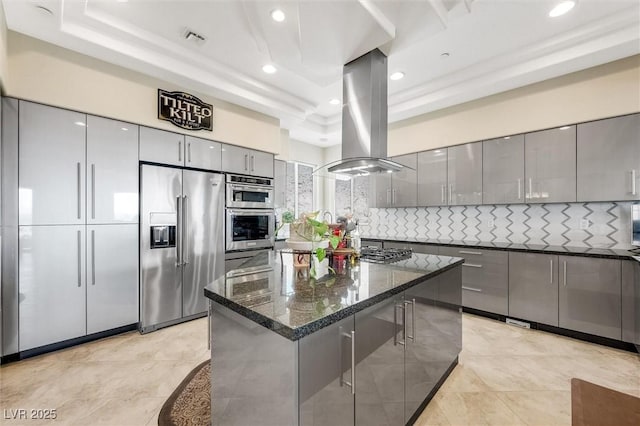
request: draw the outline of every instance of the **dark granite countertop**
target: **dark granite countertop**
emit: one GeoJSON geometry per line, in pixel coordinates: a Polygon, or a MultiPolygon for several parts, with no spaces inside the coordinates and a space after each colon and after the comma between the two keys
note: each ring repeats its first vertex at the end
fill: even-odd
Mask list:
{"type": "Polygon", "coordinates": [[[205,287],[205,295],[212,300],[291,340],[297,340],[337,321],[375,304],[439,274],[462,264],[462,258],[419,254],[414,253],[410,259],[388,264],[378,264],[361,261],[352,266],[345,262],[334,262],[335,274],[329,273],[315,280],[310,279],[308,269],[294,269],[292,254],[270,251],[253,257],[239,269],[230,272],[205,287]]]}
{"type": "Polygon", "coordinates": [[[609,258],[624,260],[637,260],[638,254],[626,249],[577,247],[573,246],[560,246],[496,242],[489,242],[437,239],[415,238],[404,238],[400,239],[391,237],[365,236],[361,236],[361,239],[366,240],[387,241],[413,243],[428,245],[436,245],[456,247],[470,247],[508,251],[524,251],[537,253],[567,255],[571,255],[588,257],[609,258]]]}

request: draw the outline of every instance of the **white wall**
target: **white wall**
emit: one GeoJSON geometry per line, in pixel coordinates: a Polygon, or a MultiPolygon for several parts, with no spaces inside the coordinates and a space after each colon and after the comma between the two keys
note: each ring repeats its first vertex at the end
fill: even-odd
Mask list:
{"type": "Polygon", "coordinates": [[[4,92],[4,88],[6,87],[7,83],[8,70],[7,63],[7,42],[8,32],[6,24],[6,19],[2,3],[0,1],[0,91],[4,92]]]}
{"type": "Polygon", "coordinates": [[[640,55],[632,57],[470,102],[391,124],[389,128],[388,152],[390,156],[436,148],[569,124],[636,112],[640,112],[640,55]]]}
{"type": "Polygon", "coordinates": [[[195,136],[249,147],[275,153],[281,149],[281,137],[278,119],[174,85],[164,81],[55,46],[33,38],[8,31],[8,67],[9,83],[5,87],[6,95],[89,113],[182,133],[190,133],[195,136]],[[213,132],[189,132],[157,119],[157,88],[168,90],[184,90],[214,105],[213,132]]]}

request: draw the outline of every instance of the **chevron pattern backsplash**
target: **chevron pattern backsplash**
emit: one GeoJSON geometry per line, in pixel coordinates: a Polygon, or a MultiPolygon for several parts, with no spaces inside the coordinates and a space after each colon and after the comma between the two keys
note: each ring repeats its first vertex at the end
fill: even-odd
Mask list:
{"type": "Polygon", "coordinates": [[[574,203],[462,206],[411,208],[370,208],[365,217],[360,216],[360,231],[362,235],[385,237],[395,237],[441,239],[489,242],[498,242],[606,248],[630,248],[631,238],[631,202],[608,202],[604,203],[574,203]]]}

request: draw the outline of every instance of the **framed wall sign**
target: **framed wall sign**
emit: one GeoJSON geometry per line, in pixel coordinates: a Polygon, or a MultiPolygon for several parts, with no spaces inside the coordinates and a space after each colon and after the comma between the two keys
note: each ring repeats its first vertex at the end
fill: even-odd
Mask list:
{"type": "Polygon", "coordinates": [[[212,131],[213,105],[205,103],[197,97],[187,93],[177,91],[169,92],[158,88],[158,119],[168,121],[180,128],[190,130],[205,130],[212,131]]]}

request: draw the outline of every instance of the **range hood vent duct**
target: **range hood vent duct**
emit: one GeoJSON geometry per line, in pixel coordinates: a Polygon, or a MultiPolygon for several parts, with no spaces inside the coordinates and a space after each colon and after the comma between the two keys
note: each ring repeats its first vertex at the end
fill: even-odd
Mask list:
{"type": "Polygon", "coordinates": [[[344,65],[343,71],[342,147],[342,161],[328,168],[328,172],[358,175],[383,172],[393,172],[401,170],[404,166],[387,159],[387,133],[388,129],[387,108],[387,58],[380,50],[376,49],[344,65]]]}

